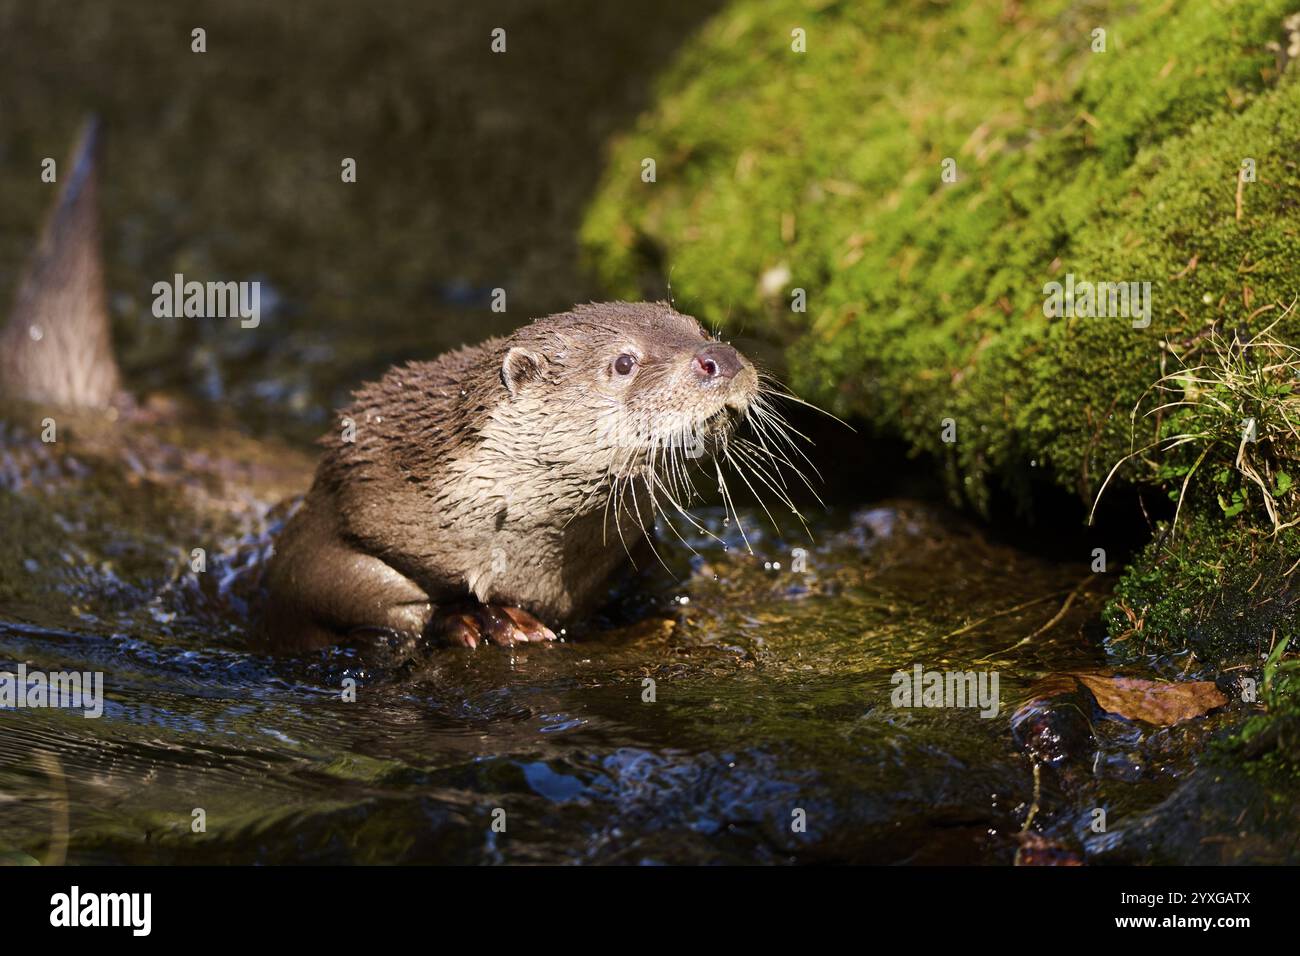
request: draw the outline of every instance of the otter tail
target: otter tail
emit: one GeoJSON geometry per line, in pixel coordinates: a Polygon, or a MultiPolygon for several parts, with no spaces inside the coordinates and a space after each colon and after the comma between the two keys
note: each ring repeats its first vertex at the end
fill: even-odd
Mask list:
{"type": "Polygon", "coordinates": [[[84,125],[65,178],[34,255],[21,278],[10,320],[0,336],[0,390],[13,398],[62,406],[108,406],[120,389],[120,374],[112,350],[99,236],[97,164],[101,137],[99,120],[91,116],[84,125]]]}

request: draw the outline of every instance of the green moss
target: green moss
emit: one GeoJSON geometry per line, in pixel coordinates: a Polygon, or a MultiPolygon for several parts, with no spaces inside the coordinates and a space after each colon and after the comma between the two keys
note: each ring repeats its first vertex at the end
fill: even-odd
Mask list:
{"type": "MultiPolygon", "coordinates": [[[[1025,497],[1040,473],[1091,505],[1107,480],[1155,485],[1180,502],[1177,528],[1157,537],[1125,574],[1106,615],[1112,653],[1182,665],[1188,649],[1204,669],[1244,662],[1257,671],[1271,647],[1297,634],[1291,572],[1300,553],[1300,531],[1277,528],[1300,516],[1300,407],[1294,407],[1295,264],[1300,261],[1300,81],[1278,62],[1294,0],[1212,1],[1137,9],[1131,3],[1047,1],[1023,10],[970,2],[897,4],[736,0],[701,33],[663,78],[655,107],[615,147],[582,235],[589,262],[612,293],[661,295],[668,275],[678,306],[719,324],[743,326],[785,346],[793,386],[807,398],[901,438],[942,467],[954,496],[983,509],[997,485],[1025,497]],[[1048,317],[1044,308],[1046,285],[1076,281],[1150,283],[1150,324],[1135,328],[1131,318],[1048,317]],[[790,51],[790,30],[807,30],[807,53],[790,51]],[[1241,443],[1246,418],[1257,421],[1259,442],[1241,443]],[[656,159],[657,182],[639,178],[645,157],[656,159]],[[794,289],[806,289],[807,313],[791,311],[794,289]],[[957,182],[940,178],[946,157],[957,160],[957,182]],[[1106,52],[1091,50],[1097,27],[1106,29],[1106,52]],[[1203,363],[1208,368],[1183,381],[1167,377],[1203,363]],[[944,442],[944,419],[956,422],[957,442],[944,442]],[[1254,181],[1238,181],[1245,160],[1253,161],[1254,181]]],[[[1278,735],[1293,707],[1273,688],[1263,741],[1278,735]]]]}
{"type": "Polygon", "coordinates": [[[1209,678],[1220,672],[1254,680],[1254,695],[1242,697],[1263,707],[1223,740],[1218,750],[1231,760],[1247,760],[1253,774],[1274,784],[1293,782],[1300,771],[1300,662],[1290,650],[1300,644],[1300,617],[1296,613],[1300,590],[1294,579],[1300,536],[1293,528],[1272,535],[1244,523],[1235,524],[1195,514],[1171,532],[1168,525],[1125,572],[1105,615],[1111,656],[1121,661],[1154,660],[1182,674],[1197,673],[1209,678]],[[1190,651],[1192,661],[1181,656],[1190,651]]]}
{"type": "Polygon", "coordinates": [[[902,9],[887,3],[807,5],[790,0],[739,0],[710,24],[665,76],[655,108],[616,147],[582,235],[591,263],[611,291],[628,296],[663,290],[651,277],[669,275],[679,305],[715,321],[742,323],[788,345],[794,386],[807,397],[862,418],[947,461],[954,491],[981,506],[993,481],[1020,488],[1029,468],[1045,468],[1059,483],[1090,500],[1113,463],[1131,450],[1130,408],[1171,361],[1165,342],[1178,346],[1218,319],[1239,321],[1263,304],[1289,302],[1287,267],[1297,253],[1292,211],[1300,98],[1291,79],[1279,80],[1273,49],[1291,1],[1191,4],[1134,12],[1130,4],[1046,2],[1012,13],[997,5],[956,2],[902,9]],[[1155,309],[1151,327],[1133,330],[1123,319],[1049,320],[1043,316],[1043,285],[1067,273],[1092,281],[1150,281],[1155,309]],[[1254,158],[1259,180],[1245,186],[1243,218],[1235,217],[1235,174],[1244,158],[1254,158]],[[789,292],[807,289],[808,313],[790,312],[789,292]],[[657,160],[657,182],[644,184],[639,176],[645,156],[657,160]],[[808,53],[790,51],[790,30],[807,30],[808,53]],[[956,445],[941,440],[941,421],[957,420],[956,445]],[[941,182],[941,162],[956,159],[957,182],[941,182]],[[1095,27],[1107,29],[1107,51],[1090,50],[1095,27]]]}
{"type": "Polygon", "coordinates": [[[1300,599],[1300,589],[1291,584],[1291,570],[1300,551],[1300,535],[1288,530],[1277,537],[1247,526],[1229,526],[1207,517],[1195,516],[1181,520],[1172,535],[1167,525],[1123,575],[1112,602],[1105,612],[1111,651],[1121,659],[1168,655],[1189,648],[1201,664],[1220,665],[1230,662],[1249,665],[1250,673],[1258,675],[1267,656],[1278,643],[1300,637],[1300,622],[1295,605],[1300,599]]]}
{"type": "MultiPolygon", "coordinates": [[[[1080,320],[1052,323],[1042,335],[1021,327],[1001,337],[994,350],[1004,377],[1018,360],[1027,371],[1015,405],[1021,411],[1014,424],[1062,482],[1089,497],[1112,464],[1156,436],[1160,418],[1132,421],[1130,412],[1153,382],[1185,363],[1197,363],[1210,329],[1224,325],[1255,332],[1285,312],[1299,244],[1294,223],[1295,190],[1300,180],[1295,162],[1300,106],[1300,87],[1290,82],[1238,114],[1221,117],[1140,156],[1123,176],[1124,196],[1098,213],[1076,243],[1067,268],[1078,276],[1129,277],[1151,282],[1155,311],[1150,329],[1135,329],[1117,320],[1080,320]],[[1261,181],[1245,187],[1241,222],[1234,212],[1234,174],[1244,157],[1255,158],[1261,181]]],[[[1290,315],[1275,330],[1284,338],[1294,338],[1296,322],[1290,315]]],[[[981,383],[997,389],[997,370],[981,383]]]]}

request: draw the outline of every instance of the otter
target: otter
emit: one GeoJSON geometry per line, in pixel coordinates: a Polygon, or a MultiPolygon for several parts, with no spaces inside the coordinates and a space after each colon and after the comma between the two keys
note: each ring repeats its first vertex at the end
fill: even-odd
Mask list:
{"type": "Polygon", "coordinates": [[[686,467],[717,451],[760,396],[759,377],[753,365],[735,348],[708,335],[697,320],[664,303],[590,304],[536,320],[506,337],[453,351],[433,361],[409,363],[360,388],[322,443],[326,449],[307,497],[278,539],[265,577],[270,599],[263,630],[278,648],[306,649],[373,632],[432,638],[468,647],[555,639],[554,629],[588,613],[605,598],[612,578],[646,539],[647,523],[665,498],[677,504],[687,482],[686,467]]]}

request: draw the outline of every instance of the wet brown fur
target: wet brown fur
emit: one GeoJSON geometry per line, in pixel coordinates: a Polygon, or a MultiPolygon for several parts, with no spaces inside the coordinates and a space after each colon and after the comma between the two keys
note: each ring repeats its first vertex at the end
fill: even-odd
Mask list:
{"type": "Polygon", "coordinates": [[[605,598],[611,578],[642,539],[652,516],[643,481],[648,442],[678,427],[704,434],[742,412],[758,386],[753,367],[730,348],[716,345],[695,320],[662,303],[604,303],[537,320],[509,336],[451,352],[434,361],[409,363],[362,387],[323,443],[326,449],[311,492],[278,544],[267,576],[273,600],[269,629],[293,646],[313,646],[359,628],[383,628],[406,633],[424,631],[436,607],[471,597],[487,605],[518,606],[557,626],[588,612],[605,598]],[[741,363],[733,379],[704,380],[691,365],[698,352],[711,346],[724,349],[741,363]],[[637,377],[624,387],[610,366],[625,351],[638,355],[637,377]],[[611,505],[612,484],[628,477],[634,489],[611,505]],[[349,421],[355,428],[355,441],[344,440],[349,421]]]}

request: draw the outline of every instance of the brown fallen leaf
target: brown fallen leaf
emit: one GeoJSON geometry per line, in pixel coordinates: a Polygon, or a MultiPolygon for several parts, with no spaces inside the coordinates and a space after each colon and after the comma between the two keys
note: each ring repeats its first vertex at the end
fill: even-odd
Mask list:
{"type": "Polygon", "coordinates": [[[1227,699],[1211,681],[1167,683],[1091,672],[1075,672],[1074,676],[1090,690],[1103,710],[1133,720],[1137,720],[1161,726],[1170,726],[1204,714],[1227,703],[1227,699]]]}

